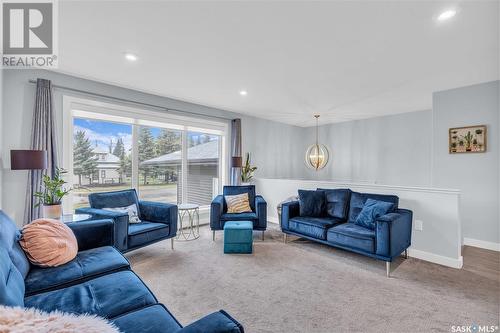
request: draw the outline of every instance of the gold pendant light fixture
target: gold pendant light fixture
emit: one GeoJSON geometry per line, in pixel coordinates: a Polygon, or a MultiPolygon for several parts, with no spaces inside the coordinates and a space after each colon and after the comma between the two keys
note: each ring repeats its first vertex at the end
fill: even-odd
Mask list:
{"type": "Polygon", "coordinates": [[[312,169],[318,171],[322,169],[327,165],[329,158],[329,152],[327,147],[323,144],[319,144],[318,130],[319,132],[318,123],[318,119],[321,115],[313,115],[316,119],[316,139],[315,144],[309,146],[306,152],[305,157],[305,161],[307,166],[312,169]]]}

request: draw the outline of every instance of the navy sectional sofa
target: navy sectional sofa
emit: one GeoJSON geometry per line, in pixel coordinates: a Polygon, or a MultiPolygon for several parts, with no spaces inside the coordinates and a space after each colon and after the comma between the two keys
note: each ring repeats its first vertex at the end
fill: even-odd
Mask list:
{"type": "Polygon", "coordinates": [[[18,242],[21,233],[6,214],[0,210],[0,304],[8,306],[30,307],[49,312],[55,310],[77,314],[94,314],[111,320],[123,333],[243,333],[243,327],[235,320],[222,310],[211,314],[183,328],[163,304],[159,304],[156,298],[142,281],[130,268],[129,262],[114,247],[114,229],[112,220],[98,220],[74,223],[67,223],[77,238],[79,250],[76,258],[68,263],[57,267],[45,268],[31,265],[18,242]]]}
{"type": "Polygon", "coordinates": [[[326,200],[326,210],[321,217],[300,216],[300,201],[287,202],[282,205],[281,226],[286,241],[287,234],[294,235],[382,260],[386,262],[386,274],[390,276],[390,263],[404,252],[407,256],[407,249],[411,245],[412,211],[398,208],[399,198],[393,195],[372,194],[355,192],[348,189],[317,189],[325,192],[326,200]],[[367,199],[371,199],[393,203],[393,210],[377,219],[374,230],[360,226],[354,223],[364,204],[367,199]]]}

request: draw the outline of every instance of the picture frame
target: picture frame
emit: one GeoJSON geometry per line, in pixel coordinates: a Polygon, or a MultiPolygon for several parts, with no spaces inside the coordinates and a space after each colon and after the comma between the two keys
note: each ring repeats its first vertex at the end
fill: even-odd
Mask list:
{"type": "Polygon", "coordinates": [[[470,126],[451,128],[449,130],[449,154],[466,153],[483,153],[487,151],[487,125],[476,125],[474,126],[470,126]]]}

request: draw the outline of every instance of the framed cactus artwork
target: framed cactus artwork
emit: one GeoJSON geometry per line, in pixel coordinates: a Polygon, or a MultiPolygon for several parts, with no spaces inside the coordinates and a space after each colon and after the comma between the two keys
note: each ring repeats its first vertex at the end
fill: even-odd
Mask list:
{"type": "Polygon", "coordinates": [[[487,129],[486,125],[479,125],[475,126],[471,126],[455,128],[449,128],[449,154],[462,153],[477,153],[486,152],[487,146],[487,129]]]}

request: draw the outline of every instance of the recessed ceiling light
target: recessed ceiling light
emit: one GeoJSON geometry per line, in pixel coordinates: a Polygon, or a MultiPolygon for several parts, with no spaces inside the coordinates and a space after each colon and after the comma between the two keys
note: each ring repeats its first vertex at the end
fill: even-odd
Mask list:
{"type": "Polygon", "coordinates": [[[439,15],[437,19],[440,21],[444,21],[449,19],[455,16],[456,14],[456,10],[446,10],[439,15]]]}
{"type": "Polygon", "coordinates": [[[125,53],[125,58],[129,61],[133,62],[138,60],[138,58],[135,54],[129,53],[125,53]]]}
{"type": "Polygon", "coordinates": [[[239,92],[241,96],[246,96],[248,94],[246,90],[242,90],[239,92]]]}

